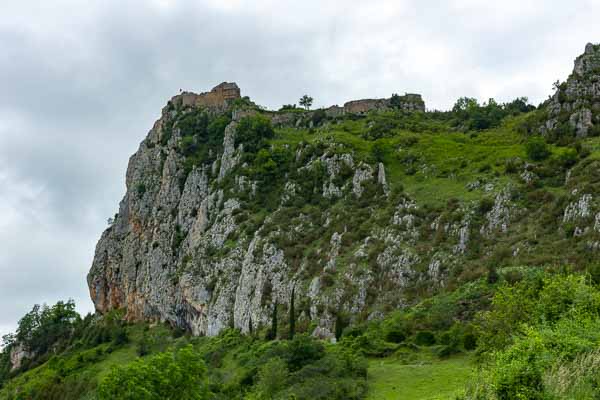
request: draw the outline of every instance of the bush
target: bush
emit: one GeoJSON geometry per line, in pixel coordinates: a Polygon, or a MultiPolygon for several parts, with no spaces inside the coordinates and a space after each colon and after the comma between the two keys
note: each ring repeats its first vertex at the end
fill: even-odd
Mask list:
{"type": "Polygon", "coordinates": [[[276,393],[285,388],[288,379],[289,373],[287,365],[285,361],[277,357],[271,359],[263,365],[260,368],[258,372],[258,382],[254,391],[263,398],[269,399],[274,397],[276,393]]]}
{"type": "Polygon", "coordinates": [[[436,342],[435,336],[432,332],[428,331],[420,331],[416,334],[415,339],[415,343],[420,346],[431,346],[435,344],[436,342]]]}
{"type": "Polygon", "coordinates": [[[593,365],[587,365],[589,361],[598,359],[593,353],[600,338],[600,318],[598,312],[600,305],[600,291],[592,285],[581,275],[551,275],[547,272],[525,275],[524,279],[512,286],[502,286],[494,297],[492,310],[483,313],[479,331],[482,336],[480,351],[492,356],[493,366],[488,372],[487,377],[476,389],[487,394],[483,396],[468,392],[467,399],[491,398],[506,399],[594,398],[574,395],[578,393],[587,394],[591,388],[588,373],[578,369],[570,360],[593,369],[593,365]]]}
{"type": "Polygon", "coordinates": [[[122,328],[117,329],[114,336],[113,342],[115,346],[121,346],[128,343],[129,342],[129,338],[126,329],[121,327],[122,328]]]}
{"type": "Polygon", "coordinates": [[[463,346],[465,350],[470,351],[476,349],[477,345],[477,338],[475,334],[473,333],[466,333],[463,339],[463,346]]]}
{"type": "Polygon", "coordinates": [[[397,328],[391,328],[386,332],[385,336],[385,340],[389,342],[396,343],[401,343],[405,341],[406,337],[405,333],[401,330],[397,328]]]}
{"type": "Polygon", "coordinates": [[[237,125],[235,142],[237,147],[240,143],[244,145],[244,151],[248,153],[255,153],[264,146],[266,140],[272,138],[274,135],[274,131],[270,119],[258,114],[257,115],[249,116],[242,118],[237,125]]]}
{"type": "Polygon", "coordinates": [[[324,109],[319,109],[313,112],[311,120],[312,121],[314,126],[318,126],[319,125],[324,121],[326,120],[326,113],[324,109]]]}
{"type": "Polygon", "coordinates": [[[488,197],[485,197],[481,199],[478,207],[478,211],[480,215],[484,215],[492,210],[496,201],[492,198],[488,197]]]}
{"type": "Polygon", "coordinates": [[[200,356],[194,352],[192,346],[190,345],[172,353],[160,353],[149,358],[137,360],[124,367],[115,367],[102,381],[98,390],[98,400],[145,399],[151,400],[168,399],[206,399],[209,393],[206,378],[206,368],[200,356]]]}
{"type": "Polygon", "coordinates": [[[546,143],[543,138],[539,137],[533,137],[526,143],[525,148],[526,153],[529,159],[533,161],[542,161],[548,158],[551,153],[546,143]]]}
{"type": "Polygon", "coordinates": [[[578,156],[579,156],[575,148],[570,148],[568,149],[567,149],[559,155],[558,160],[561,166],[565,168],[569,168],[576,164],[578,160],[578,156]]]}

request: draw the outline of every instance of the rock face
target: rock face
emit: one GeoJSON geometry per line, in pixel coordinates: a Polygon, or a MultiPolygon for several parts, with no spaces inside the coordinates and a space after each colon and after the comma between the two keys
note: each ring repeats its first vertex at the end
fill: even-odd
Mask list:
{"type": "MultiPolygon", "coordinates": [[[[243,173],[242,156],[244,143],[236,144],[236,129],[240,120],[258,112],[231,107],[241,92],[235,83],[222,83],[209,92],[200,94],[184,92],[172,98],[129,162],[126,177],[127,190],[112,224],[103,234],[98,244],[88,279],[90,294],[97,311],[104,313],[114,309],[124,309],[129,320],[165,321],[198,334],[215,335],[227,327],[236,327],[244,331],[268,325],[275,307],[286,309],[293,289],[305,307],[298,317],[299,321],[317,322],[316,335],[333,336],[337,312],[344,309],[362,312],[378,301],[368,293],[370,286],[383,284],[389,278],[377,279],[366,270],[362,261],[368,248],[380,241],[394,243],[392,247],[374,261],[389,271],[390,284],[397,289],[406,283],[416,262],[428,261],[398,247],[401,239],[394,233],[373,231],[373,239],[366,240],[348,267],[345,259],[344,285],[333,284],[328,276],[339,273],[342,243],[348,229],[357,229],[349,221],[337,231],[325,232],[326,240],[314,256],[317,261],[291,256],[289,248],[278,243],[297,240],[316,229],[333,229],[326,209],[317,221],[301,213],[273,231],[273,220],[278,219],[283,207],[297,200],[304,175],[319,174],[323,166],[327,175],[314,190],[325,199],[357,199],[378,192],[383,200],[390,194],[384,166],[353,161],[352,153],[337,154],[334,142],[319,156],[307,154],[314,149],[299,148],[296,155],[297,168],[295,180],[291,178],[283,185],[280,201],[282,206],[257,225],[247,230],[243,217],[252,218],[245,210],[257,191],[257,183],[243,173]],[[186,140],[182,118],[201,109],[209,114],[230,116],[219,145],[208,152],[214,161],[187,168],[181,145],[186,140]]],[[[362,100],[327,109],[327,115],[332,117],[389,106],[389,100],[362,100]]],[[[419,96],[404,96],[407,109],[425,109],[419,96]]],[[[389,294],[385,304],[401,304],[400,296],[389,294]]],[[[414,217],[403,215],[404,220],[411,225],[414,217]]],[[[438,260],[435,271],[443,269],[438,260]]],[[[276,123],[275,116],[266,114],[276,123]]]]}
{"type": "Polygon", "coordinates": [[[566,81],[556,86],[556,91],[547,104],[548,115],[541,129],[542,134],[571,135],[579,138],[586,137],[593,133],[599,132],[600,120],[600,45],[588,43],[585,48],[585,52],[575,60],[573,72],[566,81]]]}
{"type": "Polygon", "coordinates": [[[343,111],[346,113],[359,114],[364,114],[370,111],[388,109],[394,107],[407,111],[418,111],[425,112],[425,104],[419,94],[404,94],[406,95],[385,99],[365,99],[346,102],[343,107],[343,111]]]}
{"type": "Polygon", "coordinates": [[[19,369],[23,364],[25,360],[33,358],[34,354],[26,350],[24,346],[20,344],[18,344],[11,349],[10,355],[11,371],[19,369]]]}
{"type": "MultiPolygon", "coordinates": [[[[129,320],[164,321],[198,335],[214,335],[231,326],[246,332],[268,327],[278,312],[283,314],[278,321],[284,321],[293,293],[298,326],[317,336],[332,339],[342,323],[377,318],[393,308],[404,306],[417,297],[445,286],[450,278],[458,279],[469,272],[469,267],[483,269],[481,264],[509,254],[527,261],[537,242],[552,248],[543,238],[548,232],[537,225],[553,220],[560,235],[557,243],[564,246],[565,238],[577,237],[591,252],[600,251],[600,206],[591,194],[576,191],[590,180],[588,168],[573,167],[570,180],[564,179],[571,192],[565,211],[533,216],[529,224],[518,203],[525,196],[514,196],[515,187],[499,179],[491,183],[473,182],[468,190],[486,197],[488,202],[450,200],[439,206],[421,203],[399,189],[398,166],[376,161],[366,141],[357,146],[337,141],[329,129],[337,122],[368,128],[369,116],[358,118],[344,114],[375,111],[393,106],[416,111],[425,110],[419,95],[396,96],[386,100],[362,100],[324,110],[325,118],[334,118],[329,125],[315,123],[316,112],[277,113],[262,110],[243,97],[235,83],[224,83],[203,95],[185,92],[171,99],[129,163],[126,175],[127,190],[114,220],[99,240],[88,279],[91,298],[100,314],[123,308],[129,320]],[[272,141],[247,135],[250,126],[264,133],[268,123],[285,126],[272,141]],[[299,119],[308,116],[318,129],[293,129],[299,119]]],[[[426,180],[436,166],[423,164],[415,173],[419,180],[426,180]]],[[[593,63],[593,57],[580,62],[584,71],[593,63]]],[[[534,212],[546,212],[543,206],[534,212]]]]}

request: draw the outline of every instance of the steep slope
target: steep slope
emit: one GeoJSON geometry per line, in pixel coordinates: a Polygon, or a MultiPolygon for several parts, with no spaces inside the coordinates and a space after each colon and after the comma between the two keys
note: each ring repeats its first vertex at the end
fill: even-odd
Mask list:
{"type": "MultiPolygon", "coordinates": [[[[550,128],[553,115],[553,101],[531,114],[508,117],[499,128],[466,134],[453,128],[452,113],[428,113],[419,95],[394,96],[386,100],[362,100],[311,112],[290,108],[277,112],[263,110],[241,96],[236,85],[224,83],[205,94],[184,93],[172,98],[130,162],[127,173],[127,191],[112,225],[102,234],[88,279],[91,296],[98,312],[124,308],[130,320],[165,321],[198,334],[214,335],[231,326],[246,332],[268,325],[275,319],[290,321],[319,337],[332,338],[348,323],[374,318],[445,287],[489,273],[497,267],[559,263],[581,265],[596,258],[600,243],[600,208],[597,203],[599,142],[594,138],[579,139],[577,147],[550,146],[550,157],[528,159],[528,139],[521,133],[533,117],[550,128]]],[[[590,66],[598,49],[592,45],[579,63],[590,66]]]]}
{"type": "Polygon", "coordinates": [[[589,42],[585,48],[585,53],[576,58],[573,72],[564,83],[555,83],[556,92],[547,103],[547,119],[542,127],[542,133],[556,137],[567,136],[574,136],[578,138],[600,135],[600,47],[589,42]]]}

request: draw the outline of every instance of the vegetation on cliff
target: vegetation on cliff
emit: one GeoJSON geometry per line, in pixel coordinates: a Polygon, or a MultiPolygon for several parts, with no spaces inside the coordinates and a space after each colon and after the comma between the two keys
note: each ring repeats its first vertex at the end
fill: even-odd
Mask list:
{"type": "Polygon", "coordinates": [[[286,106],[279,111],[268,111],[241,97],[236,84],[222,84],[207,94],[182,93],[171,100],[129,164],[127,190],[119,212],[99,242],[88,282],[98,316],[78,317],[71,302],[35,308],[22,319],[15,336],[7,336],[0,358],[0,398],[91,399],[95,398],[336,399],[382,398],[412,389],[382,385],[392,371],[404,374],[413,360],[427,361],[442,374],[446,365],[461,364],[461,376],[443,394],[468,399],[592,399],[599,393],[597,344],[600,339],[600,296],[597,263],[600,246],[600,142],[596,109],[597,47],[587,47],[573,74],[548,101],[535,108],[523,97],[504,104],[461,97],[450,111],[426,111],[419,95],[362,100],[313,111],[286,106]],[[477,378],[458,390],[473,367],[477,378]],[[384,372],[375,361],[395,366],[384,372]]]}
{"type": "Polygon", "coordinates": [[[13,372],[0,390],[1,399],[149,399],[170,398],[203,399],[321,399],[406,398],[411,393],[418,399],[433,395],[469,399],[594,399],[598,392],[599,363],[597,345],[600,335],[600,291],[597,268],[591,268],[585,273],[574,273],[568,269],[522,268],[501,268],[495,278],[486,277],[433,297],[404,310],[395,311],[385,318],[343,328],[336,345],[301,334],[288,339],[270,340],[270,328],[244,335],[235,330],[227,330],[217,337],[193,337],[163,325],[121,323],[121,315],[112,314],[100,319],[89,316],[77,320],[88,321],[86,329],[76,329],[68,340],[60,339],[61,348],[48,357],[41,357],[13,372]],[[441,387],[423,386],[421,375],[439,376],[441,387]]]}

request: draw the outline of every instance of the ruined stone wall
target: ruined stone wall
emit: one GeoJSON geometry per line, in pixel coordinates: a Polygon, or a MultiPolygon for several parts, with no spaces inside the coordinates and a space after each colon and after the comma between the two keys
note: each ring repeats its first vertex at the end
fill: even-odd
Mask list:
{"type": "Polygon", "coordinates": [[[172,98],[171,102],[175,104],[179,103],[184,106],[199,106],[211,108],[217,108],[219,109],[225,106],[231,101],[241,97],[240,90],[236,83],[223,82],[215,87],[209,92],[198,94],[190,92],[184,92],[172,98]]]}

